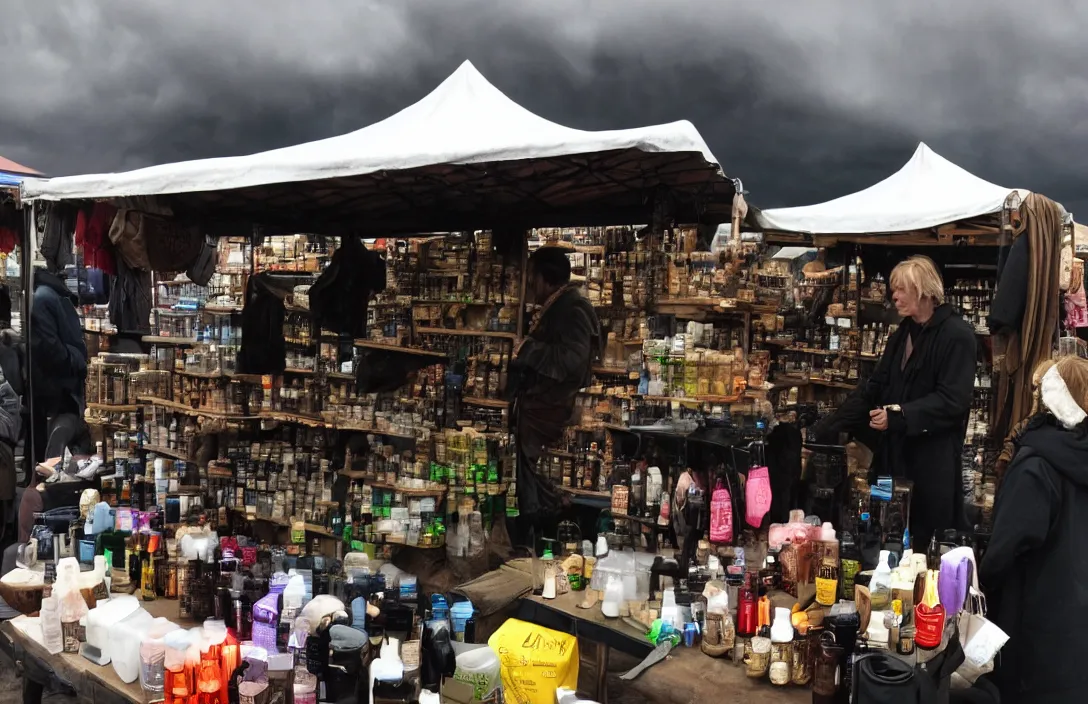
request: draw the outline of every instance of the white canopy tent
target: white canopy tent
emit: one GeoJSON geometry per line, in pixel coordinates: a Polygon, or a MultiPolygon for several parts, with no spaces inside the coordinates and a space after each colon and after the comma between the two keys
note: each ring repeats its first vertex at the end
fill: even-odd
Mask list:
{"type": "Polygon", "coordinates": [[[490,227],[510,219],[551,225],[561,211],[582,210],[574,218],[597,211],[599,217],[648,222],[658,193],[669,192],[670,206],[689,215],[701,215],[712,201],[727,214],[733,188],[695,127],[688,121],[631,129],[592,132],[568,128],[538,116],[510,100],[467,61],[426,97],[384,120],[345,135],[246,156],[208,159],[156,166],[128,172],[25,181],[22,189],[25,200],[100,199],[152,195],[180,216],[212,223],[245,221],[288,228],[317,220],[353,230],[456,228],[460,220],[490,227]]]}
{"type": "MultiPolygon", "coordinates": [[[[814,234],[818,235],[914,232],[1000,212],[1009,194],[1016,190],[989,183],[954,164],[933,151],[924,143],[920,143],[911,159],[898,171],[882,181],[864,190],[816,205],[764,210],[756,214],[756,223],[765,230],[814,234]]],[[[1019,190],[1021,197],[1026,197],[1027,191],[1019,190]]]]}

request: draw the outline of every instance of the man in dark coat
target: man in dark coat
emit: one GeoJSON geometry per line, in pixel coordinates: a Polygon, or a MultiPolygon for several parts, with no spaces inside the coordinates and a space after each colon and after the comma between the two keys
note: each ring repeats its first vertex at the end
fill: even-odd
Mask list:
{"type": "Polygon", "coordinates": [[[873,449],[875,473],[910,479],[914,485],[910,510],[910,535],[913,548],[924,550],[933,534],[952,528],[960,528],[963,520],[961,458],[973,393],[976,363],[976,341],[973,329],[944,301],[943,282],[933,261],[919,256],[904,261],[893,270],[890,281],[895,305],[903,320],[889,340],[873,375],[845,402],[838,412],[819,424],[821,432],[850,431],[873,449]]]}
{"type": "Polygon", "coordinates": [[[1000,653],[992,678],[1001,690],[1001,704],[1063,704],[1088,700],[1088,670],[1083,669],[1076,644],[1088,628],[1088,547],[1084,544],[1088,529],[1088,421],[1088,361],[1070,356],[1059,360],[1041,376],[1041,411],[1014,432],[1015,455],[996,498],[993,533],[978,571],[988,601],[988,617],[1010,637],[1000,653]]]}
{"type": "Polygon", "coordinates": [[[64,281],[54,273],[39,268],[34,271],[34,288],[31,324],[32,383],[35,443],[35,462],[43,461],[49,421],[60,414],[71,413],[82,419],[85,403],[85,384],[87,373],[87,350],[76,307],[77,298],[67,287],[64,281]]]}
{"type": "Polygon", "coordinates": [[[515,350],[510,380],[519,452],[517,472],[517,492],[521,519],[520,539],[525,539],[525,526],[539,527],[540,520],[550,515],[552,519],[559,504],[555,489],[535,471],[544,447],[559,440],[572,416],[577,392],[591,383],[593,360],[600,350],[600,325],[592,306],[570,282],[571,270],[569,259],[563,249],[545,247],[536,251],[529,259],[528,299],[540,306],[533,315],[526,336],[515,350]]]}

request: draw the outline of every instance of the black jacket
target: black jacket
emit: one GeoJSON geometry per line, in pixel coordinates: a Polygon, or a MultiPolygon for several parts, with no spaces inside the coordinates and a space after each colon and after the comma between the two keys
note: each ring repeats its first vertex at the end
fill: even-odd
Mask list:
{"type": "Polygon", "coordinates": [[[962,501],[961,456],[973,394],[976,364],[976,341],[973,329],[948,304],[938,307],[925,326],[906,319],[889,339],[885,351],[871,377],[847,401],[836,415],[822,427],[853,432],[874,451],[874,471],[880,474],[906,478],[915,482],[911,505],[911,532],[913,545],[927,545],[932,532],[962,527],[962,501]],[[889,413],[889,430],[875,433],[868,428],[870,410],[892,404],[901,405],[902,413],[889,413]],[[913,351],[905,367],[901,366],[908,336],[913,337],[913,351]]]}
{"type": "Polygon", "coordinates": [[[36,269],[34,273],[34,296],[32,314],[31,342],[33,389],[35,400],[44,402],[48,411],[64,406],[75,403],[81,416],[84,404],[87,369],[87,350],[78,314],[75,307],[76,297],[59,277],[42,269],[36,269]]]}
{"type": "Polygon", "coordinates": [[[995,679],[1002,690],[1002,703],[1030,702],[1036,704],[1084,701],[1088,690],[1088,671],[1079,658],[1079,643],[1088,629],[1088,474],[1088,433],[1083,426],[1070,431],[1061,427],[1049,416],[1037,417],[1021,437],[1016,454],[1007,471],[995,505],[993,534],[979,569],[981,582],[988,599],[989,617],[1011,637],[1001,652],[995,679]]]}
{"type": "Polygon", "coordinates": [[[591,304],[573,287],[559,296],[543,315],[537,328],[525,341],[517,357],[511,364],[511,386],[515,398],[519,432],[531,434],[531,438],[519,439],[519,443],[529,439],[534,447],[552,442],[560,437],[572,414],[576,393],[591,383],[593,361],[600,348],[600,325],[591,304]]]}
{"type": "Polygon", "coordinates": [[[285,298],[290,294],[289,290],[275,280],[271,273],[264,272],[250,277],[247,283],[246,298],[242,314],[242,340],[237,357],[238,372],[244,374],[282,374],[286,366],[286,342],[284,336],[285,298]]]}

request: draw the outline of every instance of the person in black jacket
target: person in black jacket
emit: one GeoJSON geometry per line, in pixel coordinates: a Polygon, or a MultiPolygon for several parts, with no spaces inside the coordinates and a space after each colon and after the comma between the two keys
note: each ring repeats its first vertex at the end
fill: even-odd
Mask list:
{"type": "Polygon", "coordinates": [[[892,334],[872,376],[845,402],[838,412],[819,424],[818,434],[842,431],[852,432],[875,452],[873,469],[877,474],[903,477],[914,482],[909,525],[911,543],[924,549],[933,534],[960,527],[963,521],[961,459],[974,387],[976,360],[976,341],[973,329],[944,300],[943,282],[935,264],[927,257],[915,256],[894,267],[890,279],[893,300],[902,320],[896,332],[892,334]]]}
{"type": "Polygon", "coordinates": [[[82,419],[85,403],[85,384],[87,373],[87,350],[76,307],[77,298],[67,287],[64,281],[54,273],[39,268],[35,270],[30,345],[32,357],[32,383],[35,463],[43,461],[49,421],[60,414],[71,413],[82,419]]]}
{"type": "Polygon", "coordinates": [[[999,656],[993,679],[1001,691],[1001,704],[1061,704],[1085,701],[1088,690],[1088,669],[1082,668],[1077,645],[1088,629],[1088,472],[1088,360],[1069,357],[1045,363],[1040,386],[1040,410],[1014,433],[1015,455],[996,498],[993,532],[978,572],[987,597],[990,619],[1010,637],[999,656]]]}
{"type": "Polygon", "coordinates": [[[572,417],[576,393],[590,383],[593,360],[600,350],[600,325],[592,306],[570,282],[571,272],[570,262],[564,250],[546,246],[536,251],[529,259],[528,299],[540,306],[533,315],[525,337],[515,349],[509,385],[514,401],[514,413],[519,451],[517,478],[518,503],[523,525],[535,523],[545,514],[554,514],[559,504],[554,488],[534,470],[544,447],[559,440],[572,417]]]}

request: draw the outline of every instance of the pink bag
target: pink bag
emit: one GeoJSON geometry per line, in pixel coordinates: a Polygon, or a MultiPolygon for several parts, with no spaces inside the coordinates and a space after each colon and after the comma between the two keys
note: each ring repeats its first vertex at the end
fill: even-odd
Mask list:
{"type": "Polygon", "coordinates": [[[759,528],[765,515],[769,512],[772,501],[772,492],[769,477],[769,471],[766,466],[750,467],[745,488],[746,492],[746,504],[745,515],[746,521],[752,528],[759,528]]]}
{"type": "Polygon", "coordinates": [[[710,541],[716,543],[731,543],[733,539],[733,508],[730,493],[719,479],[711,497],[710,516],[710,541]]]}

